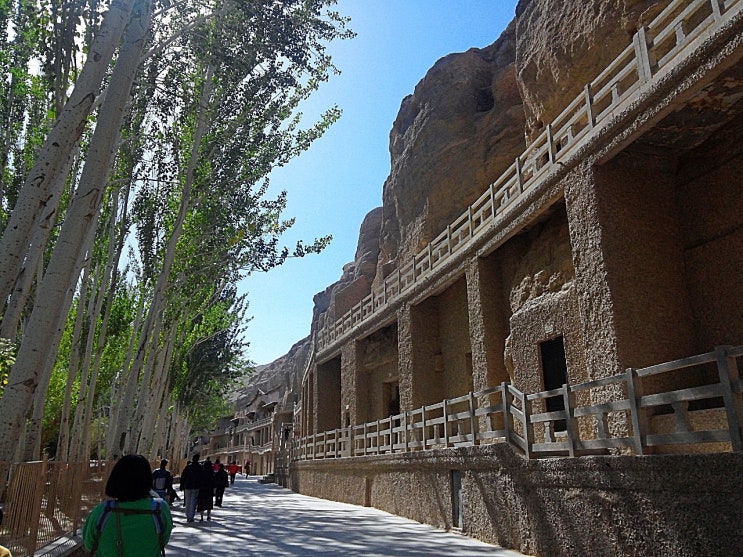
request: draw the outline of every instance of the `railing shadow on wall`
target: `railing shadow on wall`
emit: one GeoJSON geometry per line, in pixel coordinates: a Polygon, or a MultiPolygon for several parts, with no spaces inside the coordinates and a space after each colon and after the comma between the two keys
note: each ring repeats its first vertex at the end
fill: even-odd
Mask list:
{"type": "Polygon", "coordinates": [[[743,415],[743,385],[738,370],[738,361],[743,355],[743,347],[717,347],[713,352],[639,369],[628,369],[625,373],[576,385],[563,385],[561,389],[526,394],[507,383],[367,423],[320,433],[297,439],[292,449],[293,461],[376,455],[504,442],[510,443],[529,458],[619,453],[640,455],[661,452],[718,452],[743,450],[741,431],[743,415]],[[561,400],[563,410],[546,411],[548,399],[561,400]]]}
{"type": "Polygon", "coordinates": [[[474,241],[497,224],[506,221],[508,211],[538,187],[558,164],[577,152],[611,123],[617,115],[637,98],[637,92],[661,79],[703,39],[734,17],[743,8],[743,0],[674,0],[646,26],[640,28],[629,45],[562,111],[498,179],[487,187],[484,193],[460,216],[422,250],[383,280],[380,286],[333,323],[327,323],[318,331],[316,343],[321,350],[342,339],[355,328],[446,264],[453,255],[466,251],[474,241]]]}

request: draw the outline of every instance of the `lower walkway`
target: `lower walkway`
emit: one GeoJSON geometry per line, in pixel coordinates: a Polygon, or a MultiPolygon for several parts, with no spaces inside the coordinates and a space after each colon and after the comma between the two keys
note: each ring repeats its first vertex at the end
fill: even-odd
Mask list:
{"type": "Polygon", "coordinates": [[[165,553],[169,557],[193,556],[226,557],[260,556],[265,557],[309,556],[338,557],[411,557],[420,556],[474,557],[483,556],[506,557],[524,557],[521,553],[486,544],[453,532],[447,532],[374,509],[333,502],[297,494],[274,484],[259,484],[256,477],[238,476],[234,484],[226,489],[223,508],[214,507],[211,521],[199,522],[199,512],[195,522],[187,525],[181,500],[174,502],[173,513],[175,527],[165,553]]]}

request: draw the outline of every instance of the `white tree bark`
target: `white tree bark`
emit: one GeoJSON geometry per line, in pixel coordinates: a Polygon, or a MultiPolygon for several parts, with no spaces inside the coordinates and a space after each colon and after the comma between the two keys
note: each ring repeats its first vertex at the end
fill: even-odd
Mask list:
{"type": "Polygon", "coordinates": [[[90,46],[89,54],[69,99],[39,151],[32,169],[27,177],[0,241],[0,261],[4,262],[0,269],[0,301],[8,299],[26,261],[26,256],[38,257],[39,251],[28,253],[29,242],[35,235],[33,231],[37,227],[50,226],[49,221],[54,219],[70,162],[71,156],[77,145],[114,53],[119,44],[136,0],[115,0],[111,5],[103,20],[99,31],[90,46]]]}
{"type": "MultiPolygon", "coordinates": [[[[107,327],[111,313],[116,287],[116,282],[113,278],[114,271],[118,266],[123,246],[124,227],[126,222],[125,212],[128,195],[124,196],[125,201],[121,208],[122,212],[121,223],[117,222],[116,216],[119,209],[119,196],[117,190],[112,197],[112,206],[108,240],[108,251],[101,281],[97,290],[96,305],[91,316],[91,322],[100,317],[100,327],[97,339],[93,342],[93,332],[90,333],[86,350],[85,364],[91,368],[90,377],[89,392],[83,413],[79,421],[76,419],[75,431],[89,431],[93,417],[93,405],[97,389],[97,382],[107,335],[107,327]],[[109,301],[101,318],[103,300],[107,297],[109,301]],[[117,236],[118,224],[122,227],[117,236]],[[90,364],[92,357],[94,361],[90,364]]],[[[88,460],[90,452],[90,435],[86,435],[76,445],[81,448],[78,453],[78,460],[88,460]]]]}
{"type": "Polygon", "coordinates": [[[121,436],[126,430],[126,424],[123,417],[128,416],[133,403],[136,392],[137,375],[132,372],[132,362],[134,358],[134,349],[143,334],[144,328],[142,324],[144,315],[145,295],[140,295],[137,315],[133,324],[130,342],[126,357],[119,378],[115,383],[115,391],[112,391],[106,447],[106,453],[107,459],[113,459],[119,456],[122,450],[121,443],[121,436]]]}
{"type": "Polygon", "coordinates": [[[150,3],[142,1],[127,26],[125,39],[111,77],[110,88],[101,110],[78,188],[69,208],[45,276],[40,285],[36,301],[19,352],[17,362],[12,368],[0,406],[0,460],[9,458],[18,442],[23,421],[31,406],[35,392],[40,382],[40,374],[50,351],[56,351],[59,346],[48,346],[49,339],[53,339],[62,317],[69,311],[67,292],[75,286],[84,254],[88,251],[103,196],[103,186],[106,182],[113,162],[126,104],[141,56],[150,23],[150,3]]]}

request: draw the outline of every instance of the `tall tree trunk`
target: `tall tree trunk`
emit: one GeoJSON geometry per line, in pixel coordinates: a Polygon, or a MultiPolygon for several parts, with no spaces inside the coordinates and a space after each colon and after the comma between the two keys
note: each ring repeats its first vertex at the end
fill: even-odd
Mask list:
{"type": "Polygon", "coordinates": [[[147,334],[143,327],[144,307],[146,302],[145,295],[140,294],[137,315],[132,326],[130,342],[119,379],[115,383],[116,393],[112,389],[111,406],[107,435],[106,451],[107,459],[118,457],[123,449],[121,445],[121,438],[126,430],[126,423],[125,419],[134,403],[134,397],[136,393],[137,375],[132,371],[133,367],[132,363],[135,357],[134,350],[141,338],[147,334]]]}
{"type": "Polygon", "coordinates": [[[178,330],[177,325],[173,324],[164,348],[159,355],[157,363],[156,373],[152,376],[151,386],[148,390],[150,396],[141,396],[140,401],[144,402],[138,447],[136,452],[154,457],[153,441],[155,436],[157,423],[164,419],[164,415],[160,415],[164,400],[169,398],[167,390],[169,379],[169,371],[174,351],[175,340],[178,330]]]}
{"type": "MultiPolygon", "coordinates": [[[[54,218],[61,191],[64,184],[72,153],[78,142],[115,50],[118,46],[137,0],[118,0],[112,3],[102,22],[101,27],[89,49],[89,53],[70,97],[38,153],[33,167],[27,177],[0,241],[0,261],[4,262],[0,270],[0,300],[7,300],[25,262],[28,252],[29,240],[35,236],[33,230],[54,218]]],[[[31,257],[37,257],[39,253],[32,253],[31,257]]]]}
{"type": "MultiPolygon", "coordinates": [[[[67,377],[61,413],[57,449],[57,458],[63,461],[70,461],[70,439],[71,435],[70,418],[75,380],[80,372],[79,345],[81,341],[85,312],[81,309],[87,296],[87,278],[89,267],[85,266],[78,299],[78,303],[72,335],[67,377]]],[[[37,391],[37,399],[41,393],[37,391]]]]}
{"type": "Polygon", "coordinates": [[[138,378],[136,403],[132,408],[132,412],[127,417],[126,429],[127,427],[126,447],[127,453],[137,453],[139,449],[139,438],[148,398],[151,392],[152,377],[156,372],[156,366],[162,349],[160,343],[162,320],[162,311],[158,311],[157,306],[154,302],[149,312],[152,318],[147,338],[148,342],[140,345],[140,349],[135,360],[131,373],[138,378]]]}
{"type": "MultiPolygon", "coordinates": [[[[97,292],[96,306],[93,312],[93,316],[101,316],[104,298],[109,299],[100,321],[100,327],[95,344],[94,360],[90,367],[90,376],[89,393],[81,419],[76,424],[75,431],[88,431],[93,419],[93,404],[96,397],[97,381],[107,336],[107,329],[116,289],[116,281],[114,272],[118,265],[123,247],[123,235],[127,232],[123,229],[126,222],[126,202],[128,198],[129,185],[127,186],[122,207],[121,223],[117,222],[116,216],[119,209],[119,195],[117,190],[112,197],[112,204],[109,234],[108,252],[102,279],[97,292]],[[117,235],[117,224],[122,225],[117,235]]],[[[90,435],[86,435],[78,444],[81,448],[79,458],[87,459],[90,452],[90,435]]],[[[93,333],[91,330],[89,346],[86,352],[86,360],[89,365],[94,348],[93,333]]],[[[98,452],[100,456],[100,446],[98,452]]]]}
{"type": "Polygon", "coordinates": [[[23,418],[30,408],[39,380],[39,374],[50,350],[55,352],[58,347],[46,345],[60,323],[60,316],[66,315],[70,305],[65,303],[67,290],[73,289],[80,271],[82,258],[88,249],[87,240],[91,237],[90,230],[94,230],[103,196],[103,188],[113,163],[115,147],[118,142],[125,107],[141,56],[150,23],[150,3],[143,0],[129,23],[117,62],[113,70],[106,100],[101,108],[97,124],[77,191],[68,211],[45,276],[40,286],[27,330],[20,348],[17,361],[12,370],[0,406],[0,460],[9,457],[18,440],[23,418]]]}

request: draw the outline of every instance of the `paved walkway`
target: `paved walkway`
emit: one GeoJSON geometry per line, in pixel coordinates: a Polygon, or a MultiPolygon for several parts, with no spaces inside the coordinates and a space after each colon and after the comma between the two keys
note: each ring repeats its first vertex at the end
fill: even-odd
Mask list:
{"type": "Polygon", "coordinates": [[[427,556],[466,557],[490,556],[501,557],[524,557],[519,553],[483,543],[456,533],[444,531],[374,509],[333,502],[297,494],[274,484],[259,484],[256,477],[238,476],[234,485],[226,489],[223,508],[215,507],[210,521],[199,522],[199,512],[194,523],[186,524],[182,501],[176,501],[173,510],[175,527],[166,551],[168,557],[192,556],[231,557],[257,556],[266,557],[308,556],[339,557],[363,556],[368,557],[420,557],[427,556]]]}

